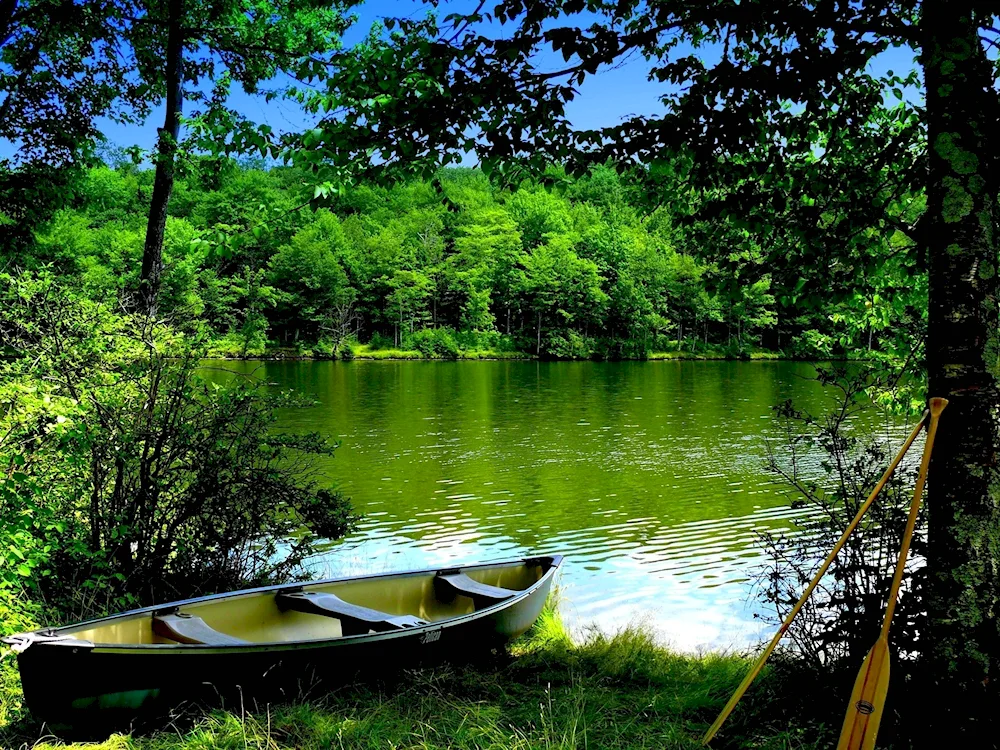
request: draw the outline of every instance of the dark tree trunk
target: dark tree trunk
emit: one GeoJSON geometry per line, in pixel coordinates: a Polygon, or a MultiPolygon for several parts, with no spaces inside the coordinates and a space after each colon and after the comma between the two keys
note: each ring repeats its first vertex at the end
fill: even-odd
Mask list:
{"type": "Polygon", "coordinates": [[[169,5],[166,83],[166,109],[163,127],[158,130],[157,154],[153,190],[144,248],[139,291],[138,309],[150,315],[156,314],[163,267],[162,253],[168,205],[174,182],[175,160],[183,98],[183,0],[170,0],[169,5]]]}
{"type": "Polygon", "coordinates": [[[103,480],[99,458],[95,454],[92,460],[92,483],[90,504],[91,550],[95,554],[101,551],[102,534],[101,493],[103,480]]]}
{"type": "Polygon", "coordinates": [[[926,79],[929,171],[928,206],[925,220],[929,257],[928,371],[930,396],[946,397],[950,403],[942,416],[930,471],[928,572],[929,576],[928,609],[930,621],[924,649],[931,685],[927,693],[940,726],[948,725],[954,745],[979,745],[987,736],[984,726],[994,714],[1000,663],[1000,573],[1000,510],[997,503],[997,384],[994,375],[998,360],[997,313],[996,177],[992,165],[996,119],[992,78],[968,4],[945,0],[926,0],[923,5],[923,65],[926,79]]]}

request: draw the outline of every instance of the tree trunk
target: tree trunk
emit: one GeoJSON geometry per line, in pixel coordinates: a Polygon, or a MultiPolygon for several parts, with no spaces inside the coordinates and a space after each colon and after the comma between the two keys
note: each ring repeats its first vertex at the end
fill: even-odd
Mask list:
{"type": "Polygon", "coordinates": [[[102,529],[102,518],[100,502],[103,480],[100,465],[101,463],[95,452],[92,459],[92,483],[90,505],[90,516],[89,521],[91,529],[91,552],[96,554],[101,551],[102,529]]]}
{"type": "Polygon", "coordinates": [[[924,0],[922,61],[926,79],[929,173],[928,204],[926,217],[929,264],[928,362],[929,396],[947,397],[949,404],[942,417],[930,471],[928,574],[928,611],[930,620],[924,656],[930,685],[927,694],[938,726],[948,725],[953,745],[980,745],[990,717],[995,715],[1000,659],[1000,573],[1000,509],[991,488],[998,486],[996,410],[997,384],[994,376],[998,355],[997,309],[996,176],[990,168],[995,153],[992,78],[968,4],[944,0],[924,0]]]}
{"type": "Polygon", "coordinates": [[[540,356],[541,330],[541,313],[540,310],[537,314],[536,339],[536,356],[540,356]]]}
{"type": "Polygon", "coordinates": [[[156,314],[163,267],[162,254],[167,211],[174,180],[175,158],[179,134],[183,97],[183,0],[170,0],[168,8],[168,37],[166,67],[166,109],[163,127],[158,130],[157,154],[153,189],[141,269],[138,309],[152,316],[156,314]]]}

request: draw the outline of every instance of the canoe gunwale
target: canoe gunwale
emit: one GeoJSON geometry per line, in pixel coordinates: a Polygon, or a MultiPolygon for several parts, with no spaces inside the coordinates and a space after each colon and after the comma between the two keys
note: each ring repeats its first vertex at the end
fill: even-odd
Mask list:
{"type": "Polygon", "coordinates": [[[46,628],[5,637],[0,640],[19,653],[38,646],[67,648],[104,653],[232,653],[302,650],[401,638],[412,638],[491,617],[502,611],[515,607],[552,579],[562,564],[563,555],[554,554],[474,564],[466,566],[403,571],[356,576],[350,576],[266,586],[214,594],[140,608],[112,615],[54,628],[46,628]],[[60,633],[72,629],[81,629],[139,615],[171,612],[188,605],[249,595],[353,581],[437,574],[442,571],[468,570],[519,565],[535,564],[548,567],[535,583],[511,598],[469,613],[399,630],[376,632],[321,638],[225,645],[176,643],[160,644],[116,643],[96,643],[60,633]]]}

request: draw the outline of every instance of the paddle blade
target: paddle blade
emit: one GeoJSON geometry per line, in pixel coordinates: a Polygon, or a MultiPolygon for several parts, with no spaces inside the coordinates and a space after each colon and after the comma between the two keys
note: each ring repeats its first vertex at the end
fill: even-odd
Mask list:
{"type": "Polygon", "coordinates": [[[888,641],[884,638],[880,638],[869,652],[861,669],[854,686],[839,741],[838,750],[873,750],[887,694],[890,668],[888,641]]]}

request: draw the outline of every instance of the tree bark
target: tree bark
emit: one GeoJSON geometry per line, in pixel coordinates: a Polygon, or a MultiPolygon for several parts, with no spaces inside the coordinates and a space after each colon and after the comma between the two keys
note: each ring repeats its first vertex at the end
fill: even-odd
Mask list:
{"type": "Polygon", "coordinates": [[[168,205],[174,183],[175,161],[182,109],[184,80],[183,63],[184,30],[182,25],[184,0],[170,0],[168,7],[168,35],[166,67],[166,109],[163,127],[158,129],[157,151],[153,189],[144,248],[137,309],[152,316],[156,315],[163,268],[162,252],[168,205]]]}
{"type": "Polygon", "coordinates": [[[924,0],[922,57],[927,93],[929,183],[926,222],[929,259],[928,363],[929,395],[946,397],[950,403],[942,416],[930,470],[928,573],[928,629],[923,650],[930,687],[926,692],[937,723],[948,726],[954,746],[980,744],[987,724],[995,714],[1000,658],[1000,572],[1000,509],[997,502],[997,383],[995,374],[998,360],[997,304],[996,177],[992,164],[995,143],[989,143],[997,123],[991,75],[970,5],[952,0],[924,0]]]}

